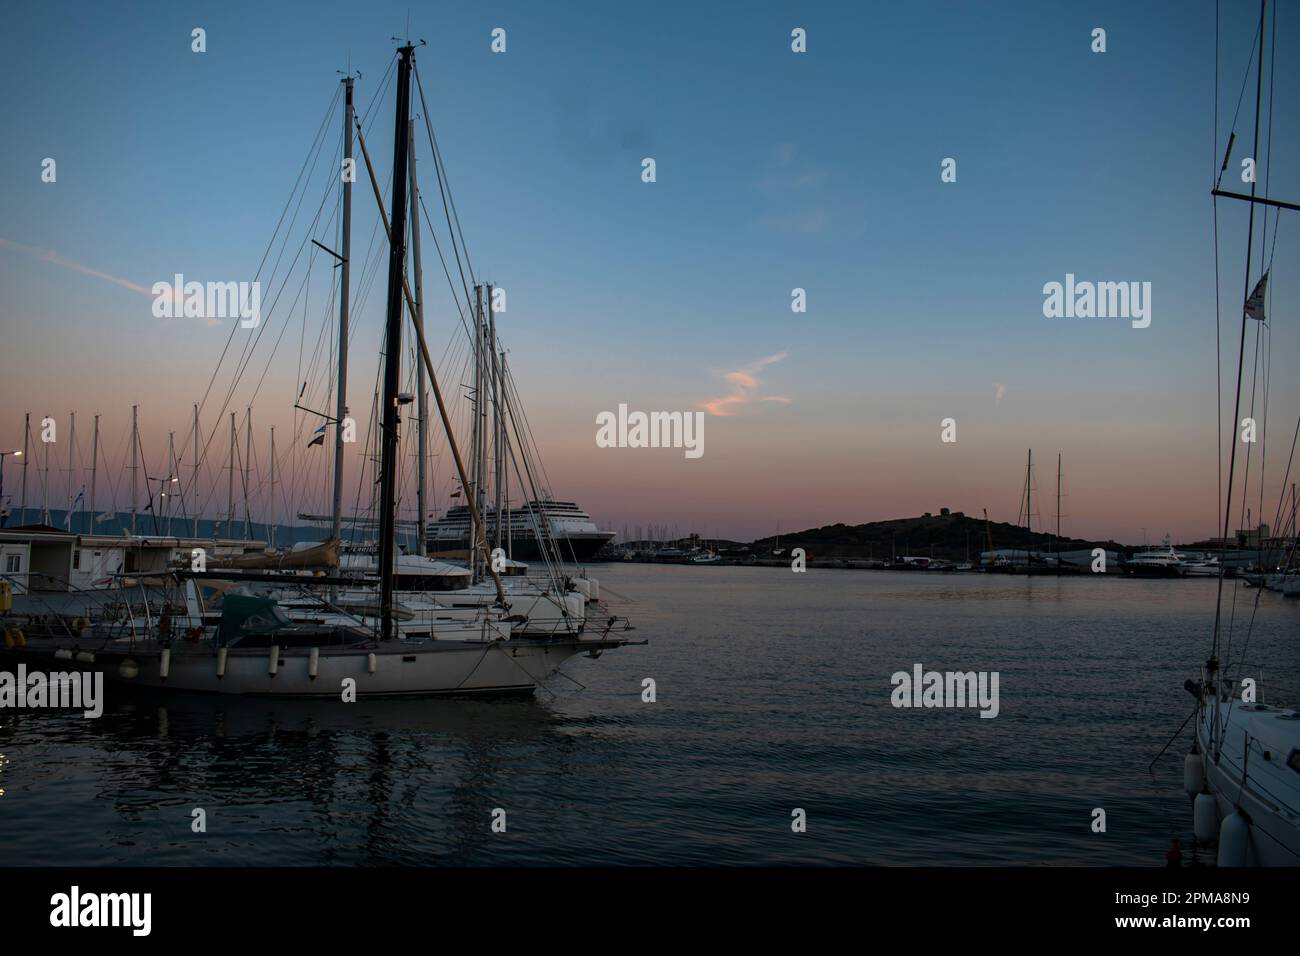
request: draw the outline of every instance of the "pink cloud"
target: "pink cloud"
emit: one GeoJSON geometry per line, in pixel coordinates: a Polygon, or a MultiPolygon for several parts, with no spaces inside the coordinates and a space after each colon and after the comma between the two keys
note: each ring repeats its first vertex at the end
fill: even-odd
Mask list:
{"type": "Polygon", "coordinates": [[[700,406],[714,416],[729,417],[742,413],[744,409],[757,403],[765,402],[790,405],[792,400],[783,396],[767,396],[758,394],[763,383],[758,373],[768,366],[785,359],[788,353],[784,351],[759,360],[746,367],[723,373],[723,379],[733,387],[730,394],[700,402],[700,406]]]}

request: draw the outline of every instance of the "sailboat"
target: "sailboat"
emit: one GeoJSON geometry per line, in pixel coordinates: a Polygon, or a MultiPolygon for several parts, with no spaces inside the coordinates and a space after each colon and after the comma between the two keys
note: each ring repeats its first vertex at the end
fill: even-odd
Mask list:
{"type": "MultiPolygon", "coordinates": [[[[371,178],[389,242],[386,324],[381,397],[380,514],[375,605],[367,614],[351,614],[321,597],[322,612],[310,620],[292,618],[275,598],[248,592],[257,579],[283,587],[355,588],[357,579],[328,573],[287,580],[281,573],[242,569],[174,574],[184,595],[182,612],[169,606],[143,628],[134,621],[87,624],[65,638],[35,641],[19,652],[38,663],[103,671],[108,679],[138,686],[223,694],[311,697],[461,694],[531,693],[568,659],[583,652],[592,657],[626,644],[616,617],[589,629],[577,612],[594,590],[589,583],[559,609],[560,626],[540,634],[515,627],[527,618],[515,612],[494,564],[476,494],[467,499],[474,527],[473,561],[492,581],[493,604],[468,619],[412,631],[401,625],[413,615],[399,603],[396,499],[400,418],[403,305],[413,319],[417,359],[426,373],[462,487],[482,488],[481,476],[472,486],[456,441],[405,272],[411,134],[411,92],[415,47],[409,42],[398,50],[390,224],[372,167],[371,178]],[[227,583],[217,620],[204,608],[197,584],[224,576],[227,583]]],[[[350,182],[345,177],[341,307],[340,354],[345,355],[350,182]]],[[[369,168],[369,158],[353,105],[353,77],[346,77],[344,123],[345,157],[351,158],[354,125],[369,168]]],[[[336,464],[334,541],[338,536],[341,459],[336,464]]],[[[340,386],[338,430],[346,411],[340,386]]]]}
{"type": "MultiPolygon", "coordinates": [[[[1192,799],[1194,832],[1199,843],[1217,842],[1218,866],[1300,865],[1300,712],[1267,704],[1261,701],[1242,659],[1232,657],[1231,635],[1225,637],[1224,619],[1233,613],[1230,605],[1225,616],[1224,577],[1220,575],[1211,647],[1199,680],[1185,680],[1185,688],[1196,700],[1192,746],[1184,762],[1184,788],[1192,799]]],[[[1245,348],[1250,321],[1264,322],[1268,266],[1250,293],[1255,207],[1300,210],[1300,206],[1257,196],[1254,181],[1248,196],[1219,189],[1232,153],[1235,131],[1230,136],[1213,195],[1249,202],[1245,283],[1234,416],[1230,421],[1230,450],[1223,537],[1226,542],[1231,521],[1237,453],[1236,424],[1240,419],[1245,348]]],[[[1267,0],[1262,0],[1259,19],[1254,154],[1258,155],[1267,0]]]]}

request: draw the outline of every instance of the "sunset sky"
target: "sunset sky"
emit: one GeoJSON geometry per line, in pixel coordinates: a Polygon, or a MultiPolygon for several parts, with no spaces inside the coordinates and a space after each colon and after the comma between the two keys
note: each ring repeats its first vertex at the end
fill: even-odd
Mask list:
{"type": "MultiPolygon", "coordinates": [[[[340,110],[329,110],[342,69],[359,70],[357,105],[370,105],[409,23],[429,107],[477,276],[506,288],[509,307],[497,318],[556,497],[577,502],[612,530],[651,524],[738,540],[836,522],[855,523],[949,508],[1014,521],[1030,447],[1044,503],[1055,493],[1055,456],[1063,455],[1065,533],[1133,542],[1216,533],[1215,284],[1211,189],[1245,77],[1259,6],[1223,0],[1217,143],[1215,137],[1215,2],[803,4],[567,3],[14,4],[0,33],[0,71],[11,102],[0,160],[0,450],[21,447],[23,414],[77,415],[77,445],[88,462],[90,419],[98,413],[112,469],[120,474],[133,402],[153,474],[161,476],[169,430],[181,446],[231,331],[231,320],[155,319],[149,288],[160,279],[251,280],[323,120],[326,146],[284,261],[295,256],[339,154],[340,110]],[[689,460],[680,449],[597,448],[596,415],[624,403],[635,411],[705,411],[704,456],[689,460]],[[1043,317],[1043,285],[1071,273],[1081,280],[1151,282],[1153,321],[1043,317]],[[957,420],[957,443],[940,442],[940,421],[957,420]],[[806,29],[808,53],[790,51],[793,28],[806,29]],[[940,182],[941,161],[956,158],[957,182],[940,182]],[[1089,50],[1094,27],[1107,30],[1106,53],[1089,50]],[[489,49],[495,27],[508,31],[505,54],[489,49]],[[791,312],[793,288],[806,289],[807,312],[791,312]],[[207,52],[191,52],[192,28],[205,29],[207,52]],[[57,182],[41,181],[44,158],[57,160],[57,182]],[[644,157],[655,159],[657,182],[641,182],[644,157]]],[[[275,516],[327,509],[328,450],[304,447],[317,422],[292,410],[330,307],[331,262],[316,251],[306,294],[292,309],[297,273],[228,409],[240,415],[265,368],[252,413],[262,469],[271,424],[297,497],[276,503],[275,516]]],[[[1300,406],[1296,215],[1283,212],[1284,234],[1269,228],[1271,359],[1265,509],[1271,522],[1300,406]]],[[[363,170],[354,191],[351,409],[363,420],[375,385],[384,296],[384,267],[363,296],[359,273],[376,227],[375,201],[363,170]]],[[[1279,117],[1260,137],[1260,192],[1300,201],[1300,64],[1281,54],[1271,81],[1279,117]]],[[[1219,200],[1225,428],[1231,405],[1244,278],[1247,205],[1219,200]]],[[[425,238],[426,324],[434,357],[463,336],[434,248],[425,238]]],[[[382,182],[392,164],[392,85],[365,121],[382,182]]],[[[1252,64],[1224,188],[1248,192],[1237,174],[1254,129],[1252,64]]],[[[225,506],[224,431],[199,487],[212,518],[225,506]]],[[[417,145],[427,211],[442,215],[423,134],[417,145]]],[[[1300,12],[1283,5],[1278,51],[1300,49],[1300,12]]],[[[215,387],[203,410],[204,431],[221,427],[224,393],[215,387]]],[[[17,504],[19,469],[7,458],[4,494],[17,504]]],[[[1253,449],[1250,506],[1258,519],[1258,446],[1253,449]]],[[[439,465],[436,506],[447,506],[448,468],[439,465]]],[[[50,470],[67,467],[67,446],[55,445],[50,470]]],[[[53,505],[66,500],[67,476],[57,472],[53,505]]],[[[332,246],[334,225],[309,234],[332,246]]],[[[443,391],[462,395],[458,371],[443,391]]]]}

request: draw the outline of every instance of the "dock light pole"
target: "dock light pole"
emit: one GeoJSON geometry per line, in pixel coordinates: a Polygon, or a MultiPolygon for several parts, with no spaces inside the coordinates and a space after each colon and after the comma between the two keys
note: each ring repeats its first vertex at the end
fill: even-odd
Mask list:
{"type": "Polygon", "coordinates": [[[0,527],[4,527],[8,518],[8,511],[4,504],[3,481],[3,476],[4,458],[9,455],[19,457],[23,457],[23,451],[21,449],[13,451],[0,451],[0,527]]]}

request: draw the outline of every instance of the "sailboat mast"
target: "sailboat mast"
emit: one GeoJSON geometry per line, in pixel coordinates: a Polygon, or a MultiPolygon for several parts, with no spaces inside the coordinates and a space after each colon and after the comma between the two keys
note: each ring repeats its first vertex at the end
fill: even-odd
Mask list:
{"type": "Polygon", "coordinates": [[[394,162],[392,179],[390,245],[384,362],[384,388],[382,398],[380,536],[379,547],[381,640],[387,641],[393,638],[393,598],[395,547],[395,503],[398,438],[398,400],[400,377],[409,150],[410,75],[413,45],[401,47],[397,75],[396,110],[394,126],[394,162]]]}
{"type": "Polygon", "coordinates": [[[89,520],[87,531],[93,532],[96,519],[95,507],[96,503],[97,467],[99,437],[99,415],[94,415],[94,421],[92,447],[92,461],[89,506],[89,520]]]}
{"type": "Polygon", "coordinates": [[[343,81],[345,85],[343,203],[342,220],[342,259],[340,269],[340,292],[339,333],[337,363],[337,385],[335,443],[331,536],[336,539],[341,538],[341,521],[343,482],[343,470],[344,420],[347,416],[346,393],[348,355],[348,322],[350,274],[351,193],[355,167],[353,157],[353,103],[354,79],[348,75],[343,81]]]}
{"type": "Polygon", "coordinates": [[[228,506],[226,528],[228,538],[233,537],[234,497],[235,452],[236,434],[235,411],[230,413],[230,436],[228,482],[228,506]]]}
{"type": "MultiPolygon", "coordinates": [[[[474,378],[474,417],[472,430],[471,453],[473,457],[473,486],[472,493],[476,508],[482,513],[482,501],[480,493],[483,478],[482,455],[483,438],[481,425],[484,400],[482,347],[483,343],[482,327],[483,323],[483,285],[475,285],[476,300],[474,330],[474,357],[475,361],[474,378]]],[[[473,552],[473,582],[477,583],[480,579],[480,556],[473,552]]]]}
{"type": "MultiPolygon", "coordinates": [[[[426,502],[428,439],[427,422],[428,414],[425,370],[422,363],[416,361],[416,375],[418,427],[417,504],[417,553],[422,556],[427,552],[427,511],[426,502]]],[[[415,146],[415,122],[413,118],[409,125],[410,160],[409,164],[412,259],[412,269],[414,281],[415,312],[413,319],[419,332],[424,332],[423,311],[422,266],[420,240],[419,199],[415,146]]]]}
{"type": "Polygon", "coordinates": [[[49,446],[51,443],[47,441],[43,441],[44,447],[42,489],[42,498],[41,521],[42,524],[48,525],[50,521],[48,506],[49,488],[49,446]]]}
{"type": "MultiPolygon", "coordinates": [[[[470,474],[467,470],[439,384],[436,370],[424,335],[416,328],[419,356],[423,362],[432,394],[455,467],[457,478],[463,490],[470,487],[470,474]]],[[[374,168],[365,145],[364,137],[358,128],[358,139],[385,230],[391,241],[392,232],[374,168]]],[[[481,516],[471,495],[467,497],[473,530],[472,547],[486,551],[487,542],[481,516]]],[[[489,562],[487,566],[494,583],[499,607],[508,607],[500,577],[489,562]]],[[[406,282],[401,279],[401,289],[409,309],[414,313],[414,299],[406,282]]]]}
{"type": "Polygon", "coordinates": [[[1026,527],[1032,536],[1032,448],[1028,452],[1028,458],[1026,484],[1026,527]]]}
{"type": "Polygon", "coordinates": [[[20,511],[21,517],[18,524],[26,523],[27,487],[27,472],[30,456],[29,452],[30,426],[30,412],[26,412],[25,417],[23,453],[22,480],[20,511]]]}
{"type": "Polygon", "coordinates": [[[251,407],[246,409],[245,435],[246,443],[242,474],[242,486],[245,521],[245,540],[250,540],[252,536],[249,496],[249,485],[251,461],[251,439],[252,435],[251,420],[251,407]]]}
{"type": "Polygon", "coordinates": [[[72,511],[75,500],[74,486],[74,467],[73,452],[75,444],[75,411],[70,411],[69,445],[68,466],[67,470],[68,478],[68,510],[65,516],[67,526],[70,530],[72,526],[72,511]]]}
{"type": "Polygon", "coordinates": [[[502,469],[501,446],[502,420],[500,383],[496,349],[495,316],[493,300],[494,286],[489,283],[487,296],[488,304],[488,347],[491,365],[491,377],[493,412],[493,456],[495,476],[495,509],[494,548],[499,548],[501,544],[502,500],[502,469]]]}
{"type": "MultiPolygon", "coordinates": [[[[178,476],[179,469],[176,460],[174,444],[174,431],[169,431],[169,466],[167,478],[168,491],[167,498],[174,498],[170,487],[178,476]]],[[[171,504],[169,500],[164,508],[165,516],[165,535],[171,536],[171,504]]]]}
{"type": "Polygon", "coordinates": [[[1060,522],[1061,514],[1060,510],[1062,465],[1061,453],[1058,453],[1058,471],[1057,482],[1056,505],[1056,537],[1059,543],[1061,533],[1060,522]]]}
{"type": "Polygon", "coordinates": [[[481,514],[485,512],[487,500],[488,458],[489,441],[488,428],[488,410],[490,402],[491,388],[489,365],[489,344],[487,340],[487,301],[490,287],[483,287],[484,308],[481,312],[481,321],[479,331],[480,384],[479,403],[477,407],[479,419],[479,478],[476,488],[476,500],[481,514]]]}
{"type": "Polygon", "coordinates": [[[132,477],[131,502],[131,533],[134,537],[136,531],[137,503],[138,502],[137,487],[138,461],[138,405],[132,405],[132,418],[131,455],[132,463],[131,467],[132,477]]]}
{"type": "Polygon", "coordinates": [[[270,546],[273,551],[276,545],[275,501],[275,488],[276,484],[275,467],[276,460],[275,453],[275,447],[274,426],[271,426],[270,433],[270,508],[268,512],[268,521],[270,525],[270,546]]]}
{"type": "Polygon", "coordinates": [[[197,505],[198,499],[199,463],[199,411],[197,402],[193,407],[194,412],[193,419],[193,439],[194,457],[192,491],[194,510],[192,521],[192,535],[198,538],[198,510],[197,505]]]}
{"type": "MultiPolygon", "coordinates": [[[[508,520],[509,506],[509,462],[508,439],[504,419],[504,406],[498,401],[498,421],[499,427],[498,464],[499,474],[497,528],[497,548],[501,545],[502,524],[503,520],[508,520]]],[[[502,349],[498,354],[498,399],[505,390],[505,353],[502,349]]],[[[506,531],[510,557],[512,558],[512,535],[506,531]]]]}

